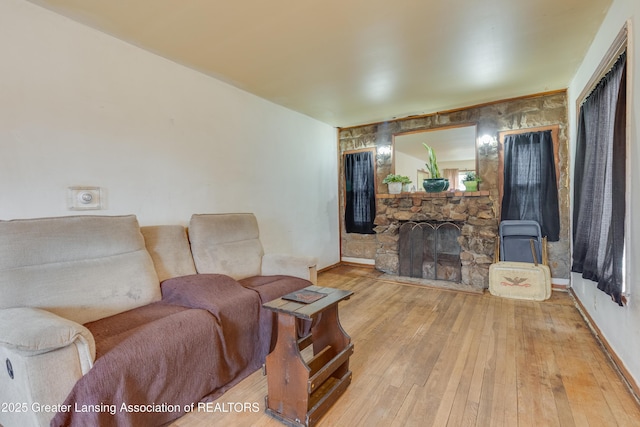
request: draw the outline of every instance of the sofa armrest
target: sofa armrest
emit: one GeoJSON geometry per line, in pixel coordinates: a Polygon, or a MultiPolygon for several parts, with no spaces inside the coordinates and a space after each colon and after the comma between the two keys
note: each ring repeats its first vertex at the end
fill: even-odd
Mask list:
{"type": "Polygon", "coordinates": [[[262,259],[262,264],[261,275],[287,275],[302,278],[311,281],[314,285],[317,284],[317,259],[313,257],[297,256],[282,254],[265,254],[262,259]]]}
{"type": "Polygon", "coordinates": [[[0,345],[21,355],[27,357],[49,352],[72,345],[76,345],[82,366],[82,372],[86,373],[91,367],[95,359],[95,340],[90,331],[82,325],[44,310],[27,307],[20,307],[16,308],[0,309],[0,325],[4,325],[0,330],[0,345]]]}
{"type": "Polygon", "coordinates": [[[94,338],[88,329],[81,325],[44,310],[25,307],[0,309],[0,402],[12,402],[21,404],[20,410],[5,412],[0,411],[0,425],[8,426],[13,425],[48,426],[56,411],[40,410],[47,405],[58,405],[62,404],[74,385],[92,366],[95,359],[95,343],[94,338]]]}

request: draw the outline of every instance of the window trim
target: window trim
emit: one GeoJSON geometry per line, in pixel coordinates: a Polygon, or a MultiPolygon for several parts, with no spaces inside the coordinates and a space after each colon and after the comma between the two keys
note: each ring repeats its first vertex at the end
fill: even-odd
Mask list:
{"type": "MultiPolygon", "coordinates": [[[[576,111],[579,111],[582,104],[595,88],[596,86],[609,71],[622,53],[628,46],[628,41],[631,30],[631,21],[627,20],[617,35],[609,48],[603,57],[600,63],[576,100],[576,111]]],[[[629,52],[627,51],[627,72],[629,76],[629,52]]]]}

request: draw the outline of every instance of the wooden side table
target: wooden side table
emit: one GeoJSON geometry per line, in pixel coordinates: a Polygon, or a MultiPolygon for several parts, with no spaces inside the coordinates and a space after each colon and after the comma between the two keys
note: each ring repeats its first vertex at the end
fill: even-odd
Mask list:
{"type": "Polygon", "coordinates": [[[353,292],[338,289],[310,286],[305,289],[327,294],[317,301],[307,304],[289,301],[281,298],[262,305],[278,314],[278,334],[275,349],[266,357],[266,366],[268,393],[266,400],[266,413],[290,426],[313,426],[340,396],[351,382],[352,373],[349,369],[349,358],[353,353],[353,345],[350,338],[340,325],[338,314],[338,302],[349,299],[353,292]],[[310,335],[298,339],[297,319],[314,320],[310,335]],[[312,343],[313,357],[305,361],[300,352],[312,343]]]}

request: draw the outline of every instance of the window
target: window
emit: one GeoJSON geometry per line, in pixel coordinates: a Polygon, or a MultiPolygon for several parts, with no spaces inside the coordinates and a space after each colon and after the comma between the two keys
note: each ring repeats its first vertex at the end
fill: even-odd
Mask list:
{"type": "Polygon", "coordinates": [[[344,165],[345,195],[345,228],[347,233],[371,234],[375,234],[373,229],[375,216],[375,149],[369,149],[360,151],[346,152],[343,157],[344,165]]]}
{"type": "Polygon", "coordinates": [[[596,282],[598,288],[609,295],[619,306],[625,303],[624,259],[626,208],[626,175],[627,143],[626,124],[627,116],[626,40],[613,64],[580,105],[575,158],[573,224],[573,258],[572,271],[582,273],[583,278],[596,282]]]}
{"type": "Polygon", "coordinates": [[[501,145],[499,166],[501,198],[501,220],[534,220],[540,225],[543,236],[547,237],[548,241],[558,241],[560,232],[559,208],[557,183],[558,169],[557,157],[558,149],[558,125],[500,133],[500,140],[501,145]]]}

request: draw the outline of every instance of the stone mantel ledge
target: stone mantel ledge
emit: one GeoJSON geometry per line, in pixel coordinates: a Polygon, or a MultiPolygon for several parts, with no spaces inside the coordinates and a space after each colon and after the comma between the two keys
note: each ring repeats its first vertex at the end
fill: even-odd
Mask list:
{"type": "Polygon", "coordinates": [[[460,191],[449,191],[434,193],[429,193],[420,191],[418,192],[405,192],[398,194],[376,194],[376,199],[388,199],[409,198],[424,199],[441,198],[464,197],[475,197],[490,196],[490,191],[478,191],[474,192],[460,191]]]}

